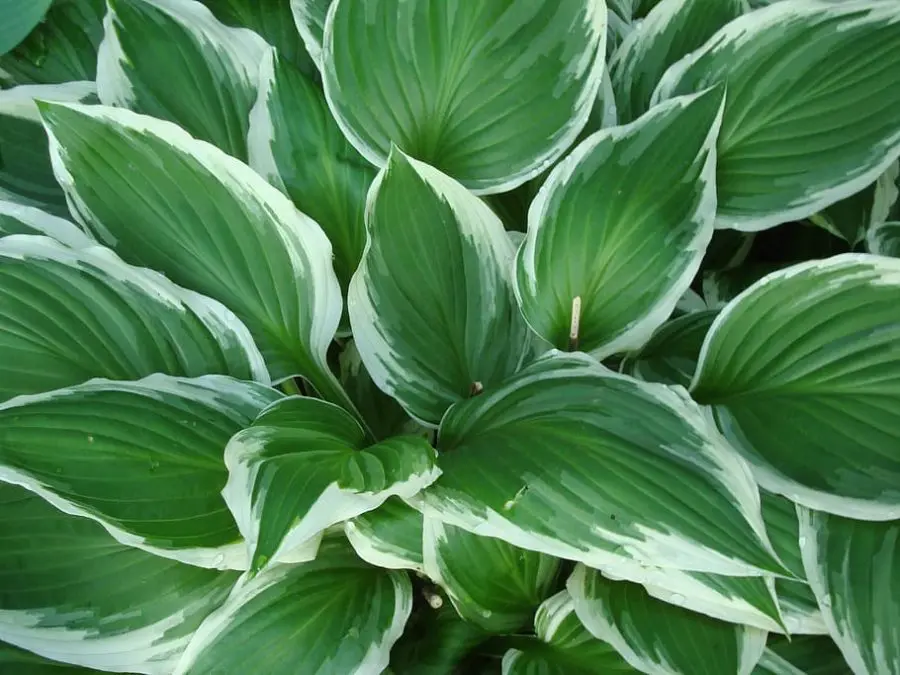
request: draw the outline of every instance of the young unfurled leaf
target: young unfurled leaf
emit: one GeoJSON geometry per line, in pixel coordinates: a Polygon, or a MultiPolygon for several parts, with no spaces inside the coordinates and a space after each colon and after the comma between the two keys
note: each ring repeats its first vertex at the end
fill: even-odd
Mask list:
{"type": "MultiPolygon", "coordinates": [[[[224,601],[239,576],[234,572],[220,572],[183,564],[116,542],[96,521],[63,513],[35,494],[19,486],[0,482],[0,623],[0,639],[58,661],[114,672],[169,673],[201,621],[224,601]]],[[[0,672],[11,675],[87,675],[76,668],[67,669],[60,663],[45,664],[43,671],[23,659],[9,662],[3,656],[4,645],[0,642],[0,672]]]]}
{"type": "Polygon", "coordinates": [[[888,520],[900,517],[900,421],[900,369],[898,305],[900,294],[900,260],[865,254],[844,254],[820,261],[802,263],[768,275],[739,295],[719,314],[705,340],[691,391],[697,401],[710,407],[722,431],[749,462],[761,487],[812,508],[863,519],[888,520]]]}
{"type": "Polygon", "coordinates": [[[228,476],[222,454],[230,436],[249,425],[260,410],[281,396],[275,389],[214,374],[192,379],[156,375],[132,382],[97,380],[44,394],[17,397],[0,404],[0,480],[24,485],[66,512],[98,521],[116,541],[168,558],[204,567],[246,569],[247,559],[237,528],[219,493],[228,476]]]}
{"type": "Polygon", "coordinates": [[[653,97],[655,101],[704,89],[724,81],[728,92],[718,147],[717,181],[719,198],[717,226],[752,231],[807,217],[871,184],[900,154],[900,91],[896,78],[900,48],[900,4],[892,0],[791,0],[750,12],[726,25],[700,48],[668,69],[653,97]]]}
{"type": "Polygon", "coordinates": [[[629,126],[609,128],[590,137],[553,170],[529,210],[527,239],[516,257],[516,293],[524,314],[534,331],[560,349],[577,348],[600,357],[641,346],[668,317],[696,273],[713,232],[715,212],[715,142],[724,91],[715,88],[702,94],[666,101],[629,126]],[[572,305],[576,298],[581,299],[577,334],[571,334],[576,322],[572,305]]]}
{"type": "Polygon", "coordinates": [[[480,194],[507,191],[542,172],[567,149],[584,126],[597,95],[603,73],[606,24],[606,4],[592,0],[570,0],[548,3],[541,0],[436,3],[429,0],[381,0],[369,4],[351,0],[334,0],[326,21],[323,50],[325,92],[338,123],[359,152],[376,166],[385,165],[393,143],[409,155],[430,164],[480,194]]]}

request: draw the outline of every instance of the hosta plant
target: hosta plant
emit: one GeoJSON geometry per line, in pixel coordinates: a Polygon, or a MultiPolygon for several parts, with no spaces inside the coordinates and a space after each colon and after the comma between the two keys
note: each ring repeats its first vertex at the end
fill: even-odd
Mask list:
{"type": "Polygon", "coordinates": [[[0,672],[15,675],[109,672],[191,675],[597,675],[640,672],[655,675],[900,675],[900,2],[883,0],[3,0],[0,4],[0,508],[0,672]]]}

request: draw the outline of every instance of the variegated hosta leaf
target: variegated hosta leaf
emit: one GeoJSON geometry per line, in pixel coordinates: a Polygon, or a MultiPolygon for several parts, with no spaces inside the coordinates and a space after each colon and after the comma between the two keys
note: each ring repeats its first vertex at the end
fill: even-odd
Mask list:
{"type": "Polygon", "coordinates": [[[119,542],[163,556],[203,567],[246,569],[247,557],[235,523],[220,494],[228,476],[222,454],[230,436],[249,425],[261,409],[281,396],[275,389],[218,375],[189,379],[156,374],[132,383],[97,380],[44,394],[17,397],[0,404],[0,480],[24,485],[66,512],[96,520],[119,542]]]}
{"type": "Polygon", "coordinates": [[[345,541],[329,538],[324,541],[315,560],[304,564],[275,566],[252,578],[243,577],[225,604],[200,626],[173,675],[246,675],[251,672],[272,675],[295,675],[299,673],[322,675],[362,675],[381,673],[387,665],[391,648],[401,634],[412,609],[412,589],[408,576],[402,572],[381,570],[360,561],[345,541]]]}
{"type": "Polygon", "coordinates": [[[900,672],[900,560],[900,521],[886,522],[863,522],[800,508],[800,544],[804,567],[829,631],[855,675],[892,675],[900,672]]]}
{"type": "Polygon", "coordinates": [[[599,357],[641,346],[670,314],[695,275],[713,232],[715,212],[715,142],[724,91],[718,88],[699,95],[669,100],[630,125],[601,131],[586,140],[552,171],[529,209],[527,237],[516,258],[516,293],[525,316],[536,333],[562,350],[576,346],[599,357]]]}
{"type": "Polygon", "coordinates": [[[322,91],[292,64],[271,51],[264,58],[260,76],[259,98],[250,115],[249,145],[249,164],[289,196],[298,208],[316,220],[328,236],[334,250],[334,268],[344,292],[359,263],[366,243],[365,214],[366,195],[377,170],[359,155],[347,141],[331,116],[322,91]]]}
{"type": "Polygon", "coordinates": [[[306,47],[306,50],[318,68],[322,70],[322,54],[323,38],[326,19],[332,0],[290,0],[290,6],[297,29],[306,47]]]}
{"type": "Polygon", "coordinates": [[[435,465],[435,451],[423,437],[398,436],[367,447],[365,431],[350,414],[335,405],[313,398],[291,397],[279,401],[262,411],[250,427],[236,434],[224,449],[230,478],[222,493],[248,545],[252,569],[257,571],[269,563],[292,562],[298,549],[304,552],[326,528],[378,507],[390,496],[410,497],[434,481],[440,472],[435,465]]]}
{"type": "Polygon", "coordinates": [[[866,237],[866,245],[868,250],[872,253],[896,258],[900,258],[900,221],[890,221],[875,225],[868,230],[866,237]]]}
{"type": "Polygon", "coordinates": [[[612,58],[610,68],[620,121],[627,124],[648,111],[653,93],[660,79],[669,66],[701,46],[720,28],[743,13],[744,0],[665,0],[657,5],[625,39],[612,58]]]}
{"type": "MultiPolygon", "coordinates": [[[[57,0],[51,6],[41,23],[11,52],[0,56],[0,69],[7,72],[15,82],[22,84],[52,84],[76,81],[93,81],[96,77],[97,51],[103,35],[102,23],[106,8],[106,0],[57,0]]],[[[4,19],[8,18],[10,10],[4,5],[4,19]]]]}
{"type": "Polygon", "coordinates": [[[507,191],[542,172],[568,148],[586,122],[602,80],[607,9],[601,0],[568,0],[548,3],[541,0],[493,0],[489,2],[414,0],[381,0],[363,3],[353,0],[334,0],[325,25],[323,56],[325,90],[332,111],[351,143],[373,164],[384,166],[393,143],[408,154],[435,167],[480,194],[507,191]]]}
{"type": "Polygon", "coordinates": [[[499,634],[515,632],[529,622],[535,611],[549,593],[559,568],[559,560],[544,554],[518,548],[500,539],[480,536],[431,517],[426,517],[424,523],[423,549],[425,573],[444,589],[462,618],[478,625],[486,631],[499,634]]]}
{"type": "Polygon", "coordinates": [[[438,444],[443,475],[412,504],[441,519],[481,535],[498,537],[517,546],[599,566],[632,561],[678,569],[733,575],[756,575],[768,570],[779,574],[783,569],[773,556],[763,528],[758,492],[749,470],[682,390],[642,382],[610,372],[585,355],[553,352],[539,359],[500,387],[453,407],[443,420],[438,444]]]}
{"type": "Polygon", "coordinates": [[[69,217],[65,196],[54,175],[49,156],[47,135],[41,124],[41,119],[35,100],[77,102],[94,98],[95,86],[93,82],[84,81],[53,85],[25,85],[6,90],[0,90],[0,193],[0,199],[41,208],[59,216],[69,217]]]}
{"type": "Polygon", "coordinates": [[[246,323],[264,355],[275,382],[294,374],[308,378],[324,396],[339,399],[342,393],[326,364],[326,351],[334,335],[341,312],[340,290],[331,265],[331,245],[317,224],[294,207],[287,198],[247,166],[206,143],[198,141],[173,124],[124,110],[104,106],[46,105],[42,113],[50,135],[55,170],[79,221],[130,263],[161,271],[176,283],[221,301],[246,323]]]}
{"type": "MultiPolygon", "coordinates": [[[[239,575],[181,564],[117,542],[96,522],[64,513],[21,486],[0,482],[0,640],[17,645],[47,658],[106,671],[169,674],[201,621],[224,601],[239,575]]],[[[16,675],[44,673],[69,674],[67,670],[30,670],[25,665],[6,666],[0,653],[0,672],[16,675]]]]}
{"type": "Polygon", "coordinates": [[[749,462],[761,487],[812,508],[868,520],[900,519],[900,369],[898,303],[900,296],[900,260],[865,254],[844,254],[824,260],[801,263],[768,275],[743,292],[719,314],[705,340],[692,387],[693,398],[710,408],[724,434],[749,462]]]}
{"type": "Polygon", "coordinates": [[[517,308],[509,276],[514,249],[500,222],[487,205],[451,178],[395,149],[370,190],[366,217],[369,240],[362,262],[351,282],[348,297],[349,315],[357,348],[374,382],[385,392],[397,399],[413,417],[435,426],[450,405],[482,389],[492,388],[518,369],[529,343],[529,331],[517,308]]]}
{"type": "Polygon", "coordinates": [[[506,652],[502,662],[502,675],[607,675],[617,673],[632,674],[637,673],[610,644],[592,636],[577,617],[572,599],[568,591],[564,590],[546,600],[537,611],[534,624],[536,637],[506,652]]]}
{"type": "Polygon", "coordinates": [[[220,23],[206,7],[194,0],[109,0],[110,10],[105,20],[105,35],[98,56],[97,88],[101,103],[130,108],[138,112],[177,123],[195,137],[212,143],[228,153],[243,160],[247,158],[246,139],[249,113],[256,99],[259,64],[269,47],[259,35],[245,28],[232,28],[220,23]]]}
{"type": "Polygon", "coordinates": [[[102,671],[66,664],[39,656],[31,652],[23,650],[6,643],[0,642],[0,672],[9,672],[15,675],[96,675],[102,671]]]}
{"type": "Polygon", "coordinates": [[[55,216],[36,208],[18,204],[14,202],[0,200],[0,237],[17,234],[38,235],[49,237],[71,248],[79,249],[95,246],[95,242],[80,229],[69,221],[55,216]]]}
{"type": "Polygon", "coordinates": [[[51,4],[52,0],[4,0],[2,7],[2,16],[3,20],[0,24],[0,54],[4,54],[18,45],[43,18],[51,4]]]}
{"type": "Polygon", "coordinates": [[[752,675],[852,675],[839,650],[831,638],[827,636],[806,636],[801,635],[790,638],[771,636],[766,649],[752,675]]]}
{"type": "Polygon", "coordinates": [[[703,310],[685,314],[669,321],[659,328],[641,349],[629,355],[622,365],[622,370],[644,381],[685,386],[689,386],[694,374],[703,340],[718,312],[714,310],[703,310]]]}
{"type": "Polygon", "coordinates": [[[751,12],[727,24],[701,47],[668,69],[654,95],[654,101],[699,90],[724,81],[728,91],[718,148],[718,226],[754,231],[810,216],[825,207],[858,191],[876,179],[900,154],[900,87],[895,86],[900,58],[900,6],[895,0],[790,0],[751,12]]]}
{"type": "Polygon", "coordinates": [[[765,648],[767,632],[739,624],[721,622],[652,598],[643,588],[633,583],[607,580],[598,572],[579,564],[566,586],[573,599],[577,616],[592,634],[614,646],[629,664],[642,672],[654,675],[750,675],[765,648]]]}
{"type": "Polygon", "coordinates": [[[471,673],[461,663],[474,648],[488,639],[490,635],[471,623],[462,619],[451,604],[447,603],[436,609],[420,611],[413,614],[404,631],[403,635],[391,651],[391,669],[398,675],[449,675],[453,673],[471,673]]]}
{"type": "Polygon", "coordinates": [[[390,497],[377,508],[346,522],[344,526],[345,534],[359,557],[375,566],[391,569],[410,569],[424,574],[423,543],[423,515],[397,497],[390,497]]]}
{"type": "Polygon", "coordinates": [[[263,359],[245,326],[220,303],[177,286],[156,272],[126,264],[110,250],[99,246],[73,250],[47,237],[20,235],[0,238],[0,376],[0,402],[21,394],[35,394],[79,384],[97,376],[114,380],[135,380],[155,373],[191,377],[212,374],[231,375],[235,378],[270,383],[263,359]]]}

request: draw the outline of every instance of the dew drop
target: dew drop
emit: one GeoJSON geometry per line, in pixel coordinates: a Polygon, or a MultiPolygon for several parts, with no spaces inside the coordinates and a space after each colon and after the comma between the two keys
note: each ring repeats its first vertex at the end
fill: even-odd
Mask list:
{"type": "Polygon", "coordinates": [[[87,437],[87,441],[90,445],[91,444],[94,442],[94,438],[92,435],[88,435],[87,437]]]}
{"type": "Polygon", "coordinates": [[[800,547],[804,547],[807,543],[807,538],[805,537],[800,537],[798,542],[800,547]]]}
{"type": "Polygon", "coordinates": [[[686,599],[685,596],[676,593],[671,596],[670,601],[673,604],[679,605],[683,605],[686,599]]]}

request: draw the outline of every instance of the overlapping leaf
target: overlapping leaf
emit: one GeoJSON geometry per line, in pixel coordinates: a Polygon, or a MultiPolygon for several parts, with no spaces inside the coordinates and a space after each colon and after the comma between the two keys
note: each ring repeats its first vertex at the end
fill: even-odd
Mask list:
{"type": "Polygon", "coordinates": [[[290,6],[297,29],[302,38],[308,53],[313,61],[320,70],[322,69],[322,51],[325,22],[332,0],[290,0],[290,6]]]}
{"type": "Polygon", "coordinates": [[[872,253],[896,258],[900,258],[900,222],[896,221],[888,221],[874,226],[868,230],[866,237],[866,243],[868,250],[872,253]]]}
{"type": "Polygon", "coordinates": [[[69,247],[79,249],[93,246],[97,244],[80,229],[69,221],[52,215],[39,209],[22,205],[9,201],[0,201],[0,237],[16,234],[31,235],[42,235],[53,239],[69,247]]]}
{"type": "Polygon", "coordinates": [[[0,8],[4,20],[0,29],[0,54],[4,54],[18,45],[43,18],[51,4],[52,0],[5,0],[0,8]]]}
{"type": "Polygon", "coordinates": [[[359,557],[373,565],[389,569],[410,569],[424,574],[423,544],[424,534],[423,515],[396,497],[390,497],[376,509],[365,513],[345,523],[345,534],[359,557]]]}

